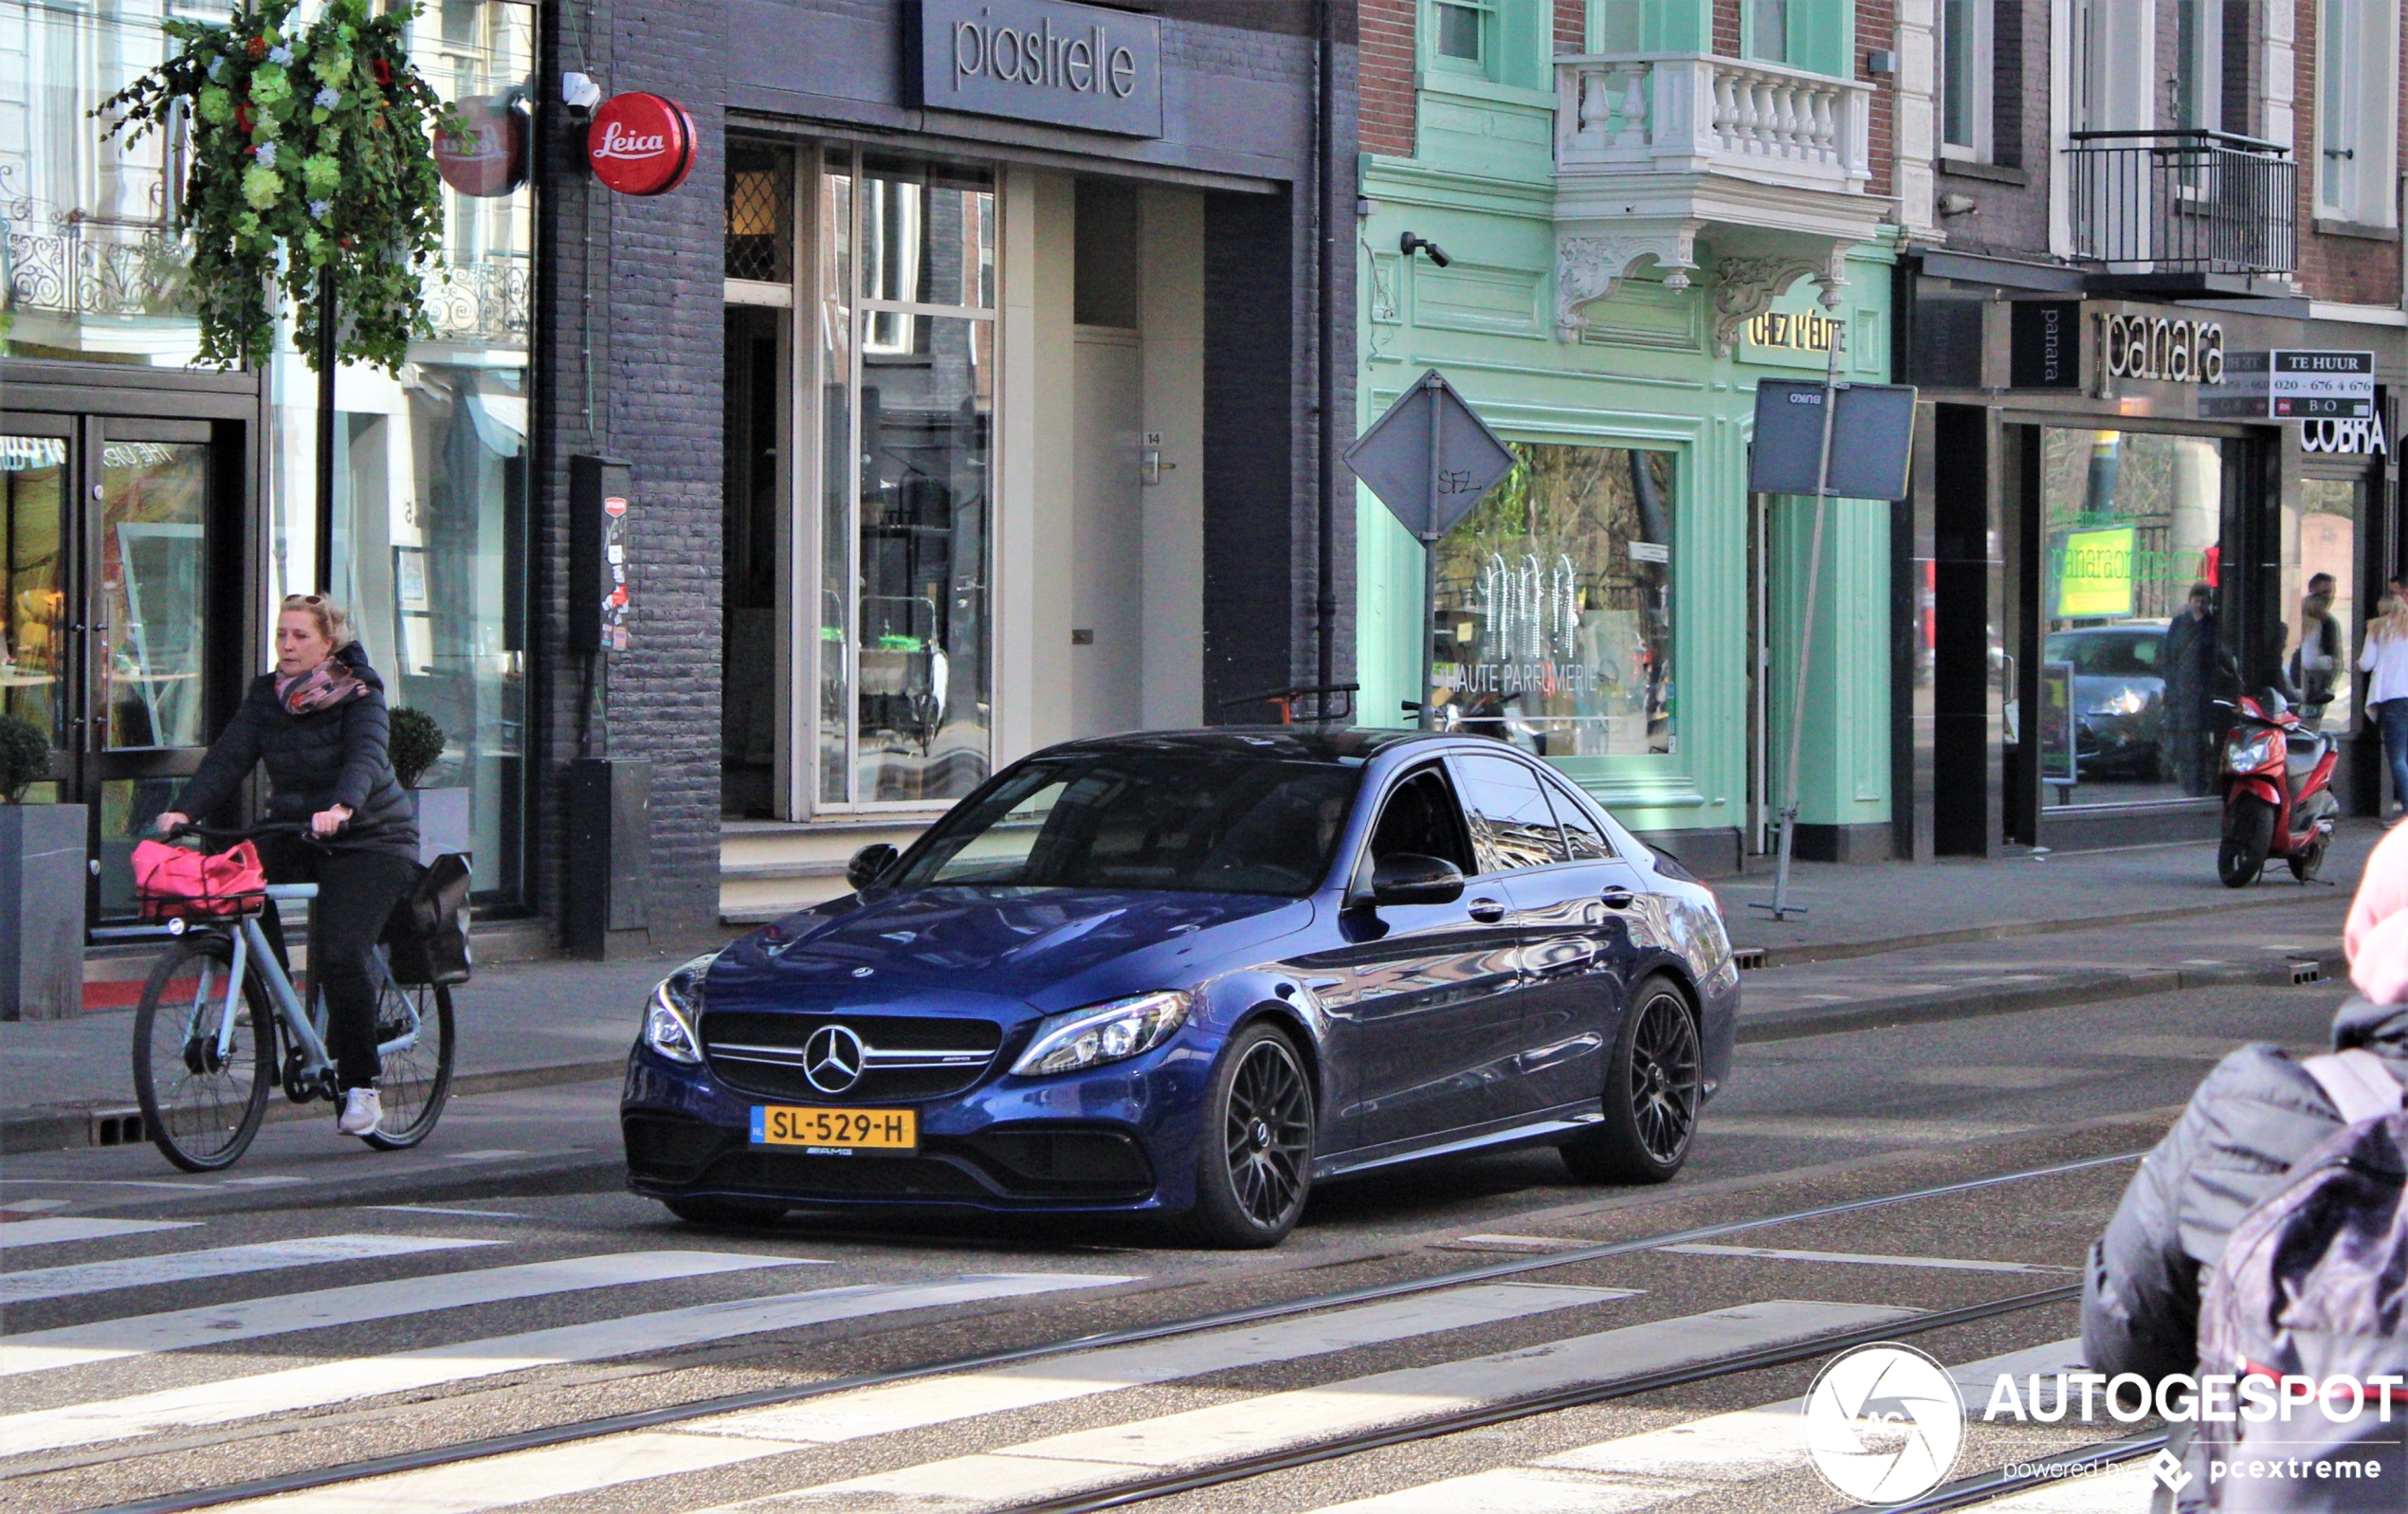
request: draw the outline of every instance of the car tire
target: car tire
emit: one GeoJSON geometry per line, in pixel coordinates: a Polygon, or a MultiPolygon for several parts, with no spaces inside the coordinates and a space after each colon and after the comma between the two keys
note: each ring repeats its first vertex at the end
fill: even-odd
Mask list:
{"type": "Polygon", "coordinates": [[[2219,878],[2225,886],[2237,889],[2256,883],[2271,851],[2275,819],[2273,809],[2256,797],[2243,793],[2234,797],[2227,812],[2217,857],[2219,878]]]}
{"type": "Polygon", "coordinates": [[[1315,1127],[1314,1092],[1303,1059],[1288,1036],[1268,1022],[1256,1021],[1235,1035],[1211,1077],[1199,1133],[1195,1203],[1184,1220],[1188,1236],[1200,1245],[1222,1249],[1260,1249],[1277,1246],[1294,1226],[1309,1195],[1315,1127]]]}
{"type": "Polygon", "coordinates": [[[750,1201],[701,1196],[663,1198],[664,1205],[678,1218],[689,1224],[710,1227],[757,1226],[774,1222],[786,1213],[787,1207],[763,1201],[750,1201]]]}
{"type": "Polygon", "coordinates": [[[1571,1177],[1583,1183],[1661,1183],[1669,1180],[1684,1166],[1694,1134],[1702,1103],[1702,1047],[1694,1012],[1686,995],[1669,977],[1659,975],[1643,979],[1632,995],[1609,1062],[1601,1122],[1559,1149],[1571,1177]]]}

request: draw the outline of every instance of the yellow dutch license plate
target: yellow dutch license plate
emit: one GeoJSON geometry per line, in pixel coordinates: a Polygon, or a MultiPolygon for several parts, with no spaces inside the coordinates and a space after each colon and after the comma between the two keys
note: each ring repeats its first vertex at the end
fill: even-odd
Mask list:
{"type": "Polygon", "coordinates": [[[915,1110],[822,1108],[769,1105],[751,1108],[751,1143],[800,1146],[828,1151],[894,1153],[912,1153],[917,1149],[917,1118],[915,1110]]]}

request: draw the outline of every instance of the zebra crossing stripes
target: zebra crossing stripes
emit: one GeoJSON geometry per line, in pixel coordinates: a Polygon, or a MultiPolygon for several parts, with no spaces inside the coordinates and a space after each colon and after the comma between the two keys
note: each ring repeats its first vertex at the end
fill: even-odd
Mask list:
{"type": "Polygon", "coordinates": [[[50,1216],[0,1223],[0,1250],[115,1237],[168,1230],[196,1228],[200,1222],[147,1221],[79,1216],[50,1216]]]}
{"type": "Polygon", "coordinates": [[[746,1253],[666,1250],[610,1253],[314,1290],[21,1334],[0,1341],[0,1376],[11,1376],[149,1354],[227,1344],[279,1334],[575,1291],[823,1262],[746,1253]]]}
{"type": "Polygon", "coordinates": [[[1291,1360],[1634,1296],[1633,1290],[1509,1284],[1470,1286],[1435,1295],[1365,1304],[1320,1315],[1101,1350],[1018,1366],[866,1390],[799,1405],[749,1412],[686,1427],[694,1432],[764,1437],[803,1443],[846,1441],[1237,1368],[1291,1360]]]}
{"type": "Polygon", "coordinates": [[[332,1360],[297,1368],[0,1417],[0,1448],[11,1455],[51,1450],[311,1409],[525,1370],[662,1352],[751,1335],[904,1311],[1107,1286],[1134,1280],[1104,1274],[1035,1273],[977,1275],[910,1283],[862,1285],[708,1304],[367,1358],[332,1360]]]}
{"type": "MultiPolygon", "coordinates": [[[[1806,1470],[1810,1463],[1800,1399],[1790,1399],[1607,1440],[1546,1456],[1527,1464],[1444,1479],[1318,1509],[1312,1514],[1620,1514],[1669,1505],[1706,1491],[1806,1470]]],[[[2044,1373],[2078,1366],[2079,1340],[2063,1340],[1951,1368],[1950,1374],[1970,1402],[1980,1403],[1998,1374],[2044,1373]]],[[[2105,1502],[2062,1505],[2088,1514],[2117,1505],[2105,1502]]],[[[2059,1505],[2033,1505],[2028,1514],[2052,1514],[2059,1505]]],[[[2085,1478],[2083,1487],[2104,1487],[2085,1478]]]]}
{"type": "Polygon", "coordinates": [[[1492,1402],[1579,1385],[1598,1384],[1912,1316],[1918,1311],[1887,1306],[1776,1300],[1546,1342],[1542,1345],[1418,1368],[1398,1370],[1127,1423],[1053,1435],[1003,1448],[806,1488],[729,1506],[752,1513],[793,1506],[879,1506],[880,1501],[908,1501],[951,1514],[1103,1487],[1177,1468],[1209,1466],[1305,1446],[1363,1431],[1400,1426],[1492,1402]]]}
{"type": "Polygon", "coordinates": [[[0,1306],[139,1286],[192,1282],[317,1265],[379,1259],[439,1250],[489,1246],[496,1242],[449,1238],[345,1233],[0,1273],[0,1306]]]}
{"type": "MultiPolygon", "coordinates": [[[[444,1467],[346,1485],[339,1499],[319,1505],[315,1494],[302,1507],[397,1514],[471,1514],[520,1502],[591,1492],[628,1482],[803,1450],[812,1444],[847,1441],[1237,1368],[1292,1360],[1635,1296],[1633,1290],[1511,1284],[1479,1286],[1170,1340],[1083,1352],[1067,1358],[862,1390],[809,1403],[720,1415],[660,1432],[607,1437],[593,1444],[608,1452],[591,1460],[561,1456],[556,1448],[511,1453],[476,1462],[483,1476],[462,1467],[444,1467]],[[676,1442],[698,1437],[721,1442],[717,1451],[702,1451],[676,1442]],[[639,1439],[658,1452],[651,1459],[629,1452],[622,1443],[639,1439]]],[[[296,1506],[286,1498],[271,1501],[279,1511],[296,1506]]]]}

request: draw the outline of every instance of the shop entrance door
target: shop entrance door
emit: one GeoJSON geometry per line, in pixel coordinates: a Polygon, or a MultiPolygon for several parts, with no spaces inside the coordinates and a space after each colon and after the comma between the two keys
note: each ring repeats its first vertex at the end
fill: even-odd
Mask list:
{"type": "Polygon", "coordinates": [[[0,647],[0,707],[35,724],[52,746],[48,782],[27,798],[87,804],[92,810],[93,871],[88,913],[95,922],[132,914],[131,849],[201,757],[211,731],[209,695],[212,629],[211,604],[219,471],[212,426],[205,422],[0,412],[0,548],[7,575],[5,647],[0,647]]]}
{"type": "Polygon", "coordinates": [[[1074,342],[1074,527],[1072,533],[1071,735],[1082,737],[1139,729],[1143,725],[1142,666],[1144,631],[1141,598],[1144,528],[1140,473],[1140,439],[1143,376],[1141,343],[1136,333],[1082,326],[1074,342]]]}

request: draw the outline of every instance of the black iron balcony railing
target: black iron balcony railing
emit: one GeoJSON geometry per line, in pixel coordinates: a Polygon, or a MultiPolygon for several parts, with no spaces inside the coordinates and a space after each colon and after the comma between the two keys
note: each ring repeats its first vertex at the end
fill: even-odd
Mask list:
{"type": "Polygon", "coordinates": [[[2120,272],[2288,275],[2295,265],[2298,176],[2288,150],[2271,142],[2208,130],[2098,131],[2071,133],[2070,163],[2076,257],[2120,272]]]}

